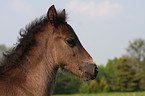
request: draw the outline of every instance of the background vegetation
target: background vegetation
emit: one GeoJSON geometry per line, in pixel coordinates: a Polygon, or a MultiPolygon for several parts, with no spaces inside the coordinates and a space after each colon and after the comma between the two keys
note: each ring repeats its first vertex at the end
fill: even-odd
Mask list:
{"type": "MultiPolygon", "coordinates": [[[[130,43],[126,49],[126,54],[119,58],[109,59],[106,65],[107,66],[100,65],[98,66],[99,70],[99,72],[98,77],[94,80],[85,82],[77,78],[71,74],[66,72],[64,72],[61,70],[59,70],[56,85],[54,92],[54,94],[74,94],[78,93],[81,94],[85,94],[92,93],[90,94],[100,93],[104,93],[104,94],[96,95],[85,95],[88,96],[112,96],[114,95],[110,95],[107,93],[107,95],[104,95],[106,92],[134,92],[136,93],[127,93],[131,95],[121,95],[126,93],[115,95],[114,96],[145,96],[145,93],[140,91],[145,91],[145,40],[141,39],[137,39],[135,40],[130,42],[130,43]],[[136,94],[140,94],[141,95],[136,95],[136,94]]],[[[0,45],[0,59],[2,60],[3,58],[2,53],[7,50],[9,50],[12,48],[8,48],[4,45],[0,45]]],[[[84,95],[74,95],[77,96],[86,96],[84,95]]]]}
{"type": "Polygon", "coordinates": [[[145,92],[114,92],[112,93],[104,93],[90,94],[75,94],[69,95],[71,94],[63,95],[52,95],[55,96],[145,96],[145,92]]]}

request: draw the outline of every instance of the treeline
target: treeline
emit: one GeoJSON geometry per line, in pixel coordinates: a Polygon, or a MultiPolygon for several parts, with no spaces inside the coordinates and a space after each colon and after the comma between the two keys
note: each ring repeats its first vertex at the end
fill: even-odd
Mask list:
{"type": "MultiPolygon", "coordinates": [[[[87,81],[85,82],[81,80],[69,73],[59,70],[57,78],[56,86],[54,90],[54,94],[65,94],[84,93],[90,93],[109,92],[122,92],[141,91],[145,91],[145,40],[141,39],[137,39],[132,42],[131,41],[126,49],[127,53],[123,56],[119,58],[115,58],[111,60],[109,59],[106,65],[107,66],[100,65],[98,66],[99,70],[99,73],[96,79],[91,81],[87,81]]],[[[2,45],[0,47],[0,52],[1,53],[6,50],[7,49],[6,46],[2,45]]],[[[0,58],[1,56],[1,54],[0,54],[0,58]]]]}

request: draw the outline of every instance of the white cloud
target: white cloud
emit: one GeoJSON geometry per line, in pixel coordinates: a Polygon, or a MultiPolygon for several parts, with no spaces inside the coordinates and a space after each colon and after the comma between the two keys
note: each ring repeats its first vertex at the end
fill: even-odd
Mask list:
{"type": "Polygon", "coordinates": [[[113,4],[111,3],[107,0],[104,1],[100,3],[97,3],[93,1],[87,2],[82,1],[78,0],[74,0],[70,2],[67,6],[68,8],[77,14],[81,14],[85,16],[86,15],[90,17],[99,17],[100,19],[103,18],[110,18],[114,17],[118,15],[122,12],[123,7],[119,4],[117,3],[113,3],[113,4]]]}
{"type": "Polygon", "coordinates": [[[31,12],[32,10],[32,8],[29,3],[25,0],[13,0],[11,4],[11,7],[13,11],[20,12],[31,12]]]}

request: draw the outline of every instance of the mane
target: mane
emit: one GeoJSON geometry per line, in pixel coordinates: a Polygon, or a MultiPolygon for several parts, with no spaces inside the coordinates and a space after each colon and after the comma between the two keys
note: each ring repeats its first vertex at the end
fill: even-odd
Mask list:
{"type": "MultiPolygon", "coordinates": [[[[16,42],[16,47],[14,47],[12,51],[9,53],[3,56],[5,57],[4,61],[0,64],[1,65],[3,66],[0,66],[0,75],[4,75],[4,73],[10,69],[15,68],[18,66],[21,66],[20,61],[23,60],[26,55],[30,55],[27,53],[31,50],[32,46],[36,46],[37,44],[35,37],[36,34],[40,32],[41,32],[45,31],[43,30],[46,25],[48,25],[48,22],[50,22],[48,18],[46,17],[48,16],[41,16],[38,20],[37,17],[34,21],[29,24],[25,26],[25,30],[24,28],[20,29],[19,35],[20,33],[20,39],[19,37],[17,44],[16,42]]],[[[67,14],[63,15],[60,13],[57,14],[57,15],[55,27],[60,26],[58,25],[65,24],[66,22],[66,15],[67,14]]]]}

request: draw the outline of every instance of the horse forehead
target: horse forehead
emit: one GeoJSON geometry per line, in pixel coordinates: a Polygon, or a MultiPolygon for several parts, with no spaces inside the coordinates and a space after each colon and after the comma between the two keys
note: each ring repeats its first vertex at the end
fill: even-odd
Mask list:
{"type": "Polygon", "coordinates": [[[61,34],[66,35],[75,35],[75,33],[71,26],[69,25],[64,25],[66,26],[62,26],[60,27],[61,33],[61,34]]]}

